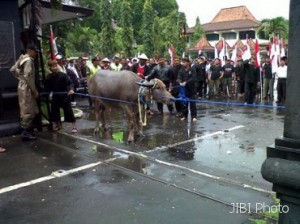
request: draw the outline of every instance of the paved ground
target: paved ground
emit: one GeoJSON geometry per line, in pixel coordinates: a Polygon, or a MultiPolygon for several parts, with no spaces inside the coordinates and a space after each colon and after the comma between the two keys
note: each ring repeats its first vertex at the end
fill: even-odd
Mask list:
{"type": "MultiPolygon", "coordinates": [[[[84,101],[78,105],[84,110],[84,117],[78,120],[79,131],[78,135],[70,135],[70,125],[64,124],[65,129],[56,133],[44,131],[36,142],[22,142],[18,136],[0,139],[9,151],[0,155],[0,223],[143,223],[249,223],[251,219],[262,218],[256,206],[264,203],[270,206],[274,203],[271,184],[262,179],[259,168],[266,157],[266,146],[273,144],[275,137],[282,135],[284,111],[278,110],[247,107],[235,107],[206,104],[198,104],[198,123],[183,122],[166,112],[164,116],[156,115],[149,117],[148,124],[144,131],[145,136],[137,138],[134,144],[126,144],[126,120],[122,113],[110,115],[109,130],[93,136],[94,117],[84,101]],[[247,203],[248,212],[240,213],[233,207],[234,203],[247,203]]],[[[272,219],[268,223],[276,223],[272,219]]]]}

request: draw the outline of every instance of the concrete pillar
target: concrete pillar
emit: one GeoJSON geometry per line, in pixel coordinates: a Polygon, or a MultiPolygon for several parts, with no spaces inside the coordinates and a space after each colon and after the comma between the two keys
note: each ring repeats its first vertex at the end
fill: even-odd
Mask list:
{"type": "Polygon", "coordinates": [[[286,110],[285,115],[284,130],[283,137],[275,139],[275,146],[267,147],[267,158],[264,162],[261,169],[262,176],[267,180],[273,183],[273,188],[281,202],[280,201],[281,206],[285,206],[285,210],[281,210],[279,214],[279,224],[285,224],[300,223],[300,103],[299,99],[300,91],[300,75],[299,71],[300,49],[299,41],[300,39],[300,0],[290,0],[289,38],[289,55],[288,68],[286,110]]]}

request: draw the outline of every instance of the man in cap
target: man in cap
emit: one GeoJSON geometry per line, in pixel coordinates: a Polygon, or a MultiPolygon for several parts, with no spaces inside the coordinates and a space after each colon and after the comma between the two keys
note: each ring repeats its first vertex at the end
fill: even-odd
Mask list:
{"type": "Polygon", "coordinates": [[[27,46],[26,55],[21,55],[16,63],[10,70],[19,81],[18,86],[18,94],[20,110],[20,116],[21,120],[20,124],[23,131],[21,135],[22,139],[27,140],[34,140],[37,138],[33,132],[33,121],[37,113],[39,112],[36,99],[38,98],[39,94],[36,87],[35,82],[35,71],[34,58],[36,58],[39,50],[34,44],[30,44],[27,46]]]}

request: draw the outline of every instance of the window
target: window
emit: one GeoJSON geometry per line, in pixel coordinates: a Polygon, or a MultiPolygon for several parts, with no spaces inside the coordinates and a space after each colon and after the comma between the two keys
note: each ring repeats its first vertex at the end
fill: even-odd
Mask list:
{"type": "Polygon", "coordinates": [[[243,40],[247,39],[247,35],[249,40],[249,38],[253,39],[257,38],[255,36],[255,31],[248,30],[250,31],[240,31],[239,34],[239,39],[243,40]]]}
{"type": "Polygon", "coordinates": [[[235,40],[237,38],[237,34],[234,32],[225,32],[227,33],[222,33],[222,37],[226,40],[235,40]]]}
{"type": "Polygon", "coordinates": [[[219,40],[219,34],[206,34],[206,37],[208,41],[215,41],[219,40]]]}

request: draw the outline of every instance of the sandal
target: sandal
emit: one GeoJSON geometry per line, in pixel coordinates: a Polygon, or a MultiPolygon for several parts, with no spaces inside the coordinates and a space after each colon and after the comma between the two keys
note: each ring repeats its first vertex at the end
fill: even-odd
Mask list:
{"type": "Polygon", "coordinates": [[[0,147],[0,153],[6,152],[8,150],[2,147],[0,147]]]}
{"type": "Polygon", "coordinates": [[[79,132],[77,130],[77,128],[72,128],[72,131],[71,132],[75,134],[75,133],[79,132]]]}
{"type": "Polygon", "coordinates": [[[59,124],[54,124],[53,129],[52,127],[53,131],[59,131],[61,129],[61,125],[59,124]]]}

